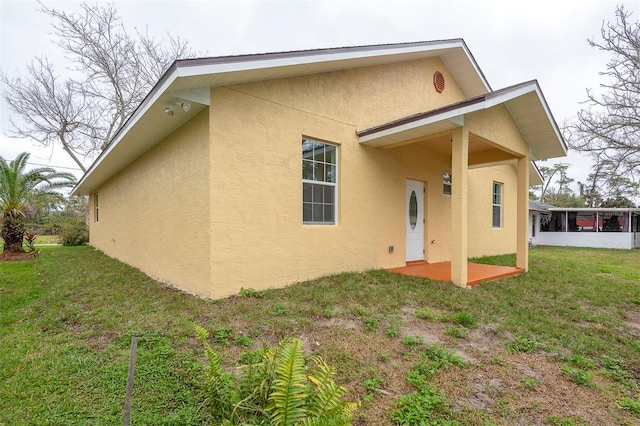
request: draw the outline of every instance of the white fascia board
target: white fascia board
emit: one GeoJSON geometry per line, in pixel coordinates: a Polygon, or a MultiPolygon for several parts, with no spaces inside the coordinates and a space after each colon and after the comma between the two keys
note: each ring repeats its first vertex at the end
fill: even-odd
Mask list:
{"type": "Polygon", "coordinates": [[[438,122],[448,120],[457,126],[455,127],[462,127],[464,124],[464,114],[478,110],[483,108],[483,103],[478,103],[473,105],[463,107],[454,110],[448,111],[404,124],[367,135],[359,137],[359,142],[363,143],[406,131],[425,126],[438,122]]]}
{"type": "Polygon", "coordinates": [[[533,91],[537,92],[538,98],[541,98],[541,95],[536,86],[538,86],[533,82],[529,83],[529,84],[514,88],[503,93],[493,96],[488,96],[485,104],[487,109],[514,99],[527,94],[533,91]]]}
{"type": "Polygon", "coordinates": [[[452,114],[454,115],[449,117],[445,116],[434,116],[408,123],[378,132],[359,137],[359,143],[364,143],[387,137],[396,134],[411,130],[438,122],[447,120],[453,123],[457,127],[462,127],[464,124],[464,118],[458,114],[452,114]]]}
{"type": "Polygon", "coordinates": [[[268,53],[264,59],[242,60],[200,65],[178,64],[177,71],[177,77],[190,77],[211,74],[228,73],[302,65],[363,59],[375,57],[392,56],[455,48],[462,48],[470,61],[476,66],[465,49],[463,43],[457,40],[452,40],[430,45],[411,45],[392,48],[369,49],[344,52],[330,52],[288,57],[270,58],[268,53]]]}

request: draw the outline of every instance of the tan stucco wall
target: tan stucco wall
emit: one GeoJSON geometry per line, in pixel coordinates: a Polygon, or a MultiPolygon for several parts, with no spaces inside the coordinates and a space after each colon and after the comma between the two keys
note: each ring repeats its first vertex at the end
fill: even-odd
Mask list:
{"type": "Polygon", "coordinates": [[[359,68],[336,72],[312,75],[233,86],[234,90],[287,107],[292,108],[352,126],[356,129],[361,130],[416,113],[428,111],[435,108],[464,100],[464,95],[447,69],[440,59],[435,58],[370,67],[359,68]],[[447,88],[441,93],[436,93],[433,83],[433,74],[439,70],[445,78],[447,88]]]}
{"type": "Polygon", "coordinates": [[[503,165],[469,170],[469,180],[468,203],[469,207],[468,220],[468,233],[469,257],[477,257],[512,253],[516,253],[516,240],[517,218],[516,214],[517,182],[517,169],[513,164],[503,165]],[[501,183],[503,192],[502,221],[502,228],[493,228],[492,221],[492,206],[493,182],[501,183]]]}
{"type": "Polygon", "coordinates": [[[205,110],[111,179],[98,188],[99,222],[95,223],[94,206],[95,192],[91,194],[90,244],[107,254],[140,269],[149,275],[169,283],[179,285],[182,289],[207,296],[210,288],[209,249],[210,236],[206,225],[209,220],[209,196],[207,184],[209,177],[208,150],[208,110],[205,110]]]}
{"type": "Polygon", "coordinates": [[[491,141],[499,141],[502,149],[510,152],[519,156],[528,155],[528,146],[507,109],[504,105],[499,105],[488,109],[479,111],[465,115],[465,125],[470,132],[491,141]]]}
{"type": "Polygon", "coordinates": [[[464,99],[439,59],[408,63],[212,89],[210,113],[211,145],[211,265],[213,296],[220,297],[235,293],[242,287],[264,289],[342,271],[400,266],[405,264],[405,179],[426,181],[426,204],[429,220],[425,229],[425,258],[432,262],[447,260],[450,254],[450,212],[449,197],[442,194],[442,173],[450,170],[450,158],[416,145],[389,150],[381,150],[359,145],[355,130],[464,99]],[[339,144],[338,224],[334,226],[310,226],[302,224],[301,136],[339,144]],[[443,94],[436,94],[431,77],[437,68],[447,76],[447,88],[443,94]],[[387,252],[392,244],[394,253],[387,252]]]}

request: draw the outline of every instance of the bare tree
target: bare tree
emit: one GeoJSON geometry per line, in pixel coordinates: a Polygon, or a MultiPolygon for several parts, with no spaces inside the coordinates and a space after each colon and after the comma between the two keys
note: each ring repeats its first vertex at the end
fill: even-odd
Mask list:
{"type": "Polygon", "coordinates": [[[14,128],[14,136],[31,138],[46,146],[59,142],[65,152],[74,160],[82,170],[86,171],[81,159],[84,153],[91,152],[93,146],[90,139],[85,136],[93,131],[87,121],[87,114],[91,109],[89,105],[90,98],[78,95],[77,82],[69,79],[64,80],[55,74],[53,66],[46,58],[35,58],[27,68],[27,74],[24,78],[18,77],[13,79],[9,79],[2,75],[3,89],[3,95],[8,105],[17,116],[20,121],[15,121],[14,117],[10,117],[10,121],[14,128]]]}
{"type": "Polygon", "coordinates": [[[129,33],[122,23],[113,4],[82,5],[80,13],[74,14],[47,7],[40,2],[41,11],[51,17],[55,44],[62,49],[68,62],[65,79],[56,74],[53,66],[46,57],[34,59],[25,76],[12,78],[2,73],[0,79],[3,84],[3,96],[15,116],[10,118],[13,128],[11,136],[30,137],[46,146],[58,142],[82,170],[87,171],[84,162],[93,158],[108,145],[119,129],[175,59],[196,56],[186,41],[167,35],[167,39],[157,39],[149,35],[148,30],[129,33]]]}
{"type": "Polygon", "coordinates": [[[602,41],[589,40],[589,44],[612,55],[602,75],[605,79],[598,92],[587,90],[587,100],[583,109],[579,111],[575,123],[567,127],[569,146],[578,151],[590,154],[595,161],[596,167],[601,174],[599,178],[609,179],[620,176],[629,179],[632,183],[640,180],[640,22],[629,22],[630,15],[621,4],[616,10],[616,23],[604,23],[601,29],[602,41]],[[597,167],[603,163],[605,167],[597,167]]]}

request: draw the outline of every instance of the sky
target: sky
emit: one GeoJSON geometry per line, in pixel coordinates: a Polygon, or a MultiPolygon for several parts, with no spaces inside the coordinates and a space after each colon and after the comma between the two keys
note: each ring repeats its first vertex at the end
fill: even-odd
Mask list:
{"type": "MultiPolygon", "coordinates": [[[[633,13],[632,21],[640,20],[640,0],[535,0],[452,0],[448,1],[426,0],[417,1],[395,0],[282,1],[152,0],[115,0],[115,5],[126,27],[145,30],[160,37],[167,33],[188,40],[192,48],[209,56],[233,55],[324,48],[463,38],[493,90],[534,79],[538,80],[551,111],[560,127],[570,121],[584,105],[588,89],[596,90],[604,80],[600,75],[610,57],[588,44],[588,39],[599,40],[603,22],[614,22],[617,3],[633,13]]],[[[33,57],[45,54],[53,60],[57,69],[64,69],[64,57],[50,39],[52,30],[47,16],[39,12],[37,2],[29,0],[0,0],[0,70],[9,76],[20,76],[33,57]]],[[[27,139],[10,138],[5,135],[10,128],[8,108],[2,99],[0,103],[0,157],[12,160],[19,152],[30,151],[32,165],[50,165],[81,177],[81,172],[61,150],[46,148],[27,139]]],[[[557,162],[571,163],[568,176],[584,183],[590,171],[591,161],[571,151],[568,157],[537,163],[545,167],[557,162]]],[[[79,11],[80,1],[44,1],[44,5],[69,12],[79,11]]]]}

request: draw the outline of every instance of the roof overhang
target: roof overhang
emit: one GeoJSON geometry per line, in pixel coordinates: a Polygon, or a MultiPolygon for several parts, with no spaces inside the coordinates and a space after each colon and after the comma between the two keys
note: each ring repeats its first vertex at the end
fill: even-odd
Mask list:
{"type": "Polygon", "coordinates": [[[529,184],[530,186],[537,185],[542,185],[544,184],[544,180],[540,171],[536,164],[532,161],[530,162],[529,179],[529,184]]]}
{"type": "Polygon", "coordinates": [[[175,61],[118,132],[107,147],[94,162],[72,191],[73,195],[87,195],[203,110],[210,102],[210,88],[215,87],[335,71],[429,58],[439,57],[449,70],[466,97],[473,97],[487,93],[492,90],[462,38],[448,40],[327,49],[181,60],[175,61]],[[192,107],[189,112],[177,111],[170,117],[163,112],[174,98],[191,101],[192,107]]]}
{"type": "Polygon", "coordinates": [[[464,115],[488,109],[501,104],[507,108],[529,147],[531,161],[566,156],[567,147],[555,120],[552,115],[537,81],[534,80],[477,96],[463,101],[430,111],[413,115],[358,132],[360,143],[375,147],[385,147],[423,138],[464,126],[464,115]]]}

